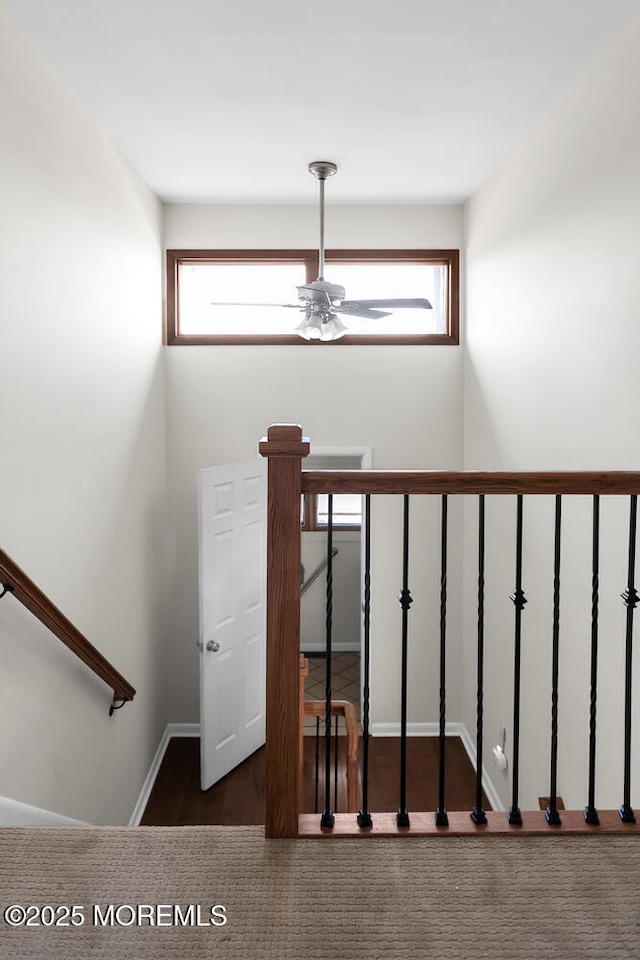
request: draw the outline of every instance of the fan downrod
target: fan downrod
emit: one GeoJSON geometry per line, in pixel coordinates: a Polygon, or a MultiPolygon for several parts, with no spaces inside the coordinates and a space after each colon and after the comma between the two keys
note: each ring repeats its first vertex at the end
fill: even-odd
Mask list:
{"type": "Polygon", "coordinates": [[[309,164],[308,169],[318,180],[325,180],[337,173],[337,164],[327,161],[314,161],[309,164]]]}

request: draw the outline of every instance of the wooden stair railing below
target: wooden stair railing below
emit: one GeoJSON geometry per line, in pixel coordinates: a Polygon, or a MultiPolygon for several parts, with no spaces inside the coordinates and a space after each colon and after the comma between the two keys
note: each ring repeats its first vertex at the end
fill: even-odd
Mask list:
{"type": "MultiPolygon", "coordinates": [[[[348,701],[338,700],[331,702],[331,715],[344,718],[347,735],[347,762],[346,766],[347,786],[347,801],[349,813],[357,813],[360,808],[360,796],[359,741],[358,724],[354,705],[348,701]]],[[[326,717],[326,703],[322,701],[309,701],[304,699],[304,684],[309,672],[308,660],[301,654],[300,661],[300,789],[302,793],[304,716],[321,717],[326,717]]]]}

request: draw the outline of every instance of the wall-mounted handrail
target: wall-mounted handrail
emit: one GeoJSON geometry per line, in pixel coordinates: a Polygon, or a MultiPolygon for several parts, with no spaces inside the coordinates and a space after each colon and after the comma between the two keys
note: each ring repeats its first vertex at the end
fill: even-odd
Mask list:
{"type": "Polygon", "coordinates": [[[4,589],[0,596],[10,593],[53,633],[98,676],[113,689],[113,701],[110,709],[110,713],[132,700],[136,692],[134,688],[87,639],[5,552],[0,549],[0,582],[4,589]]]}
{"type": "MultiPolygon", "coordinates": [[[[328,565],[328,559],[326,558],[321,561],[310,575],[302,582],[300,594],[301,598],[305,594],[310,587],[328,565]]],[[[335,557],[339,552],[337,547],[334,547],[330,556],[335,557]]]]}

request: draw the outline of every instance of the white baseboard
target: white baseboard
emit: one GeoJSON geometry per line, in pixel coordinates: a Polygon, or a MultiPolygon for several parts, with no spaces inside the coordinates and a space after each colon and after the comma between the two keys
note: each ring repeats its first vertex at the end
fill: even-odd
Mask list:
{"type": "MultiPolygon", "coordinates": [[[[476,746],[465,725],[459,722],[447,722],[445,726],[445,735],[450,736],[457,736],[461,739],[474,770],[477,770],[476,759],[476,746]]],[[[491,779],[488,774],[486,767],[483,763],[482,776],[482,784],[492,810],[503,811],[505,808],[491,779]]],[[[407,723],[407,736],[414,737],[426,737],[439,736],[439,723],[407,723]]],[[[400,737],[400,723],[373,723],[370,728],[371,736],[400,737]]]]}
{"type": "MultiPolygon", "coordinates": [[[[332,652],[359,652],[361,648],[359,641],[332,641],[332,652]]],[[[305,643],[300,652],[304,654],[309,653],[324,653],[326,650],[326,645],[323,641],[318,643],[305,643]]]]}
{"type": "Polygon", "coordinates": [[[176,737],[200,737],[200,724],[194,723],[171,723],[166,726],[151,764],[129,822],[129,826],[139,826],[141,820],[169,743],[170,739],[176,737]]]}
{"type": "MultiPolygon", "coordinates": [[[[439,727],[438,723],[426,723],[407,723],[407,727],[406,732],[408,737],[430,737],[439,735],[439,727]]],[[[372,723],[370,726],[370,732],[371,736],[388,737],[400,737],[401,727],[400,722],[391,722],[389,723],[372,723]]],[[[446,735],[453,736],[462,736],[460,729],[463,725],[458,723],[447,722],[445,729],[446,735]]]]}
{"type": "Polygon", "coordinates": [[[88,826],[84,822],[4,797],[0,797],[0,827],[27,826],[88,826]]]}

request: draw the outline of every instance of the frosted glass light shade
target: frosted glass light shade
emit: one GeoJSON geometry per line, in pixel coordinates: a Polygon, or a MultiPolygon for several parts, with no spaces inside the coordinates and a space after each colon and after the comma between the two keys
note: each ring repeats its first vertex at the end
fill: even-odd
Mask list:
{"type": "Polygon", "coordinates": [[[312,314],[304,319],[295,329],[295,333],[307,340],[318,339],[325,342],[338,339],[346,333],[347,329],[338,316],[331,314],[324,316],[316,314],[312,314]]]}

